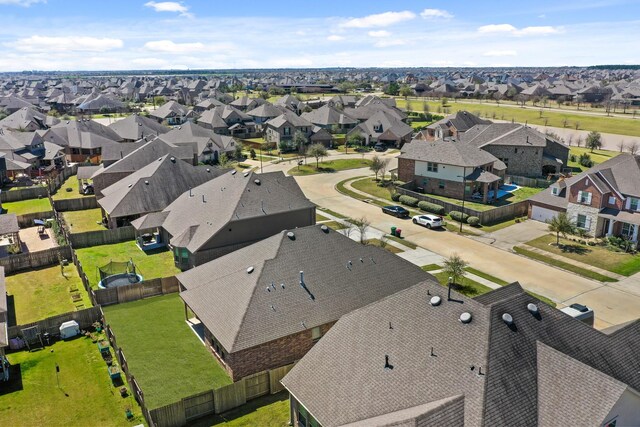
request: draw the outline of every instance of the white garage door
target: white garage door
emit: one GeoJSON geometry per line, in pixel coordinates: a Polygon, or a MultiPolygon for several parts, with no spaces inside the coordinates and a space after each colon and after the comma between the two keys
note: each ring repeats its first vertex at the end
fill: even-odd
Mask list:
{"type": "Polygon", "coordinates": [[[549,209],[538,206],[532,206],[532,213],[531,218],[538,221],[545,222],[549,221],[556,216],[559,212],[549,209]]]}

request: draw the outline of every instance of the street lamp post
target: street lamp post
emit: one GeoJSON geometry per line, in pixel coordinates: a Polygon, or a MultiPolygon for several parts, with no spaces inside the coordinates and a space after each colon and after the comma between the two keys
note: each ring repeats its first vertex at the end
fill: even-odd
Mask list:
{"type": "Polygon", "coordinates": [[[464,216],[464,206],[465,202],[466,186],[466,167],[463,167],[463,185],[462,206],[462,210],[460,220],[460,225],[459,232],[462,233],[462,228],[464,216]]]}

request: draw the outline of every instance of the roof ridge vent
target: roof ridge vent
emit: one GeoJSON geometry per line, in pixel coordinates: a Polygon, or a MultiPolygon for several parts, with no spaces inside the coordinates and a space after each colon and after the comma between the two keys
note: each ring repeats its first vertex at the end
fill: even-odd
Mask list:
{"type": "Polygon", "coordinates": [[[463,312],[460,316],[459,319],[463,324],[467,324],[471,322],[472,321],[472,317],[471,313],[467,312],[463,312]]]}
{"type": "Polygon", "coordinates": [[[508,313],[504,313],[502,316],[502,320],[503,320],[505,324],[509,325],[509,326],[513,324],[513,317],[508,313]]]}

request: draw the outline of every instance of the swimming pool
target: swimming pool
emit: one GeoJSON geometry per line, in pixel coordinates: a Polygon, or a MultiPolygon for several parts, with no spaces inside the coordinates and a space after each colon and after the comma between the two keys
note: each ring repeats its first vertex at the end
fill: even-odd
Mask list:
{"type": "Polygon", "coordinates": [[[520,187],[514,184],[504,184],[499,187],[499,190],[502,190],[506,192],[512,192],[520,188],[520,187]]]}

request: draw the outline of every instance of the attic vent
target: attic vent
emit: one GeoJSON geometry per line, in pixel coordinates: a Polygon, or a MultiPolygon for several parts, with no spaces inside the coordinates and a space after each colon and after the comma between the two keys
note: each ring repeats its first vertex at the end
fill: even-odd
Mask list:
{"type": "Polygon", "coordinates": [[[505,324],[510,325],[514,324],[513,323],[513,317],[508,313],[504,313],[502,316],[502,320],[503,320],[505,324]]]}
{"type": "Polygon", "coordinates": [[[149,185],[149,181],[147,180],[145,180],[145,185],[149,185]]]}
{"type": "Polygon", "coordinates": [[[174,163],[176,162],[176,158],[175,157],[171,157],[170,160],[173,164],[174,163]]]}
{"type": "Polygon", "coordinates": [[[325,225],[323,225],[320,227],[323,232],[328,233],[329,227],[325,225]]]}
{"type": "Polygon", "coordinates": [[[143,123],[138,123],[138,127],[139,125],[141,128],[142,124],[143,123]]]}
{"type": "Polygon", "coordinates": [[[244,177],[248,177],[249,173],[250,172],[244,172],[243,175],[244,177]]]}
{"type": "Polygon", "coordinates": [[[441,297],[437,296],[433,296],[430,300],[430,304],[433,306],[439,306],[441,303],[441,297]]]}
{"type": "Polygon", "coordinates": [[[128,188],[131,188],[132,186],[132,184],[128,184],[128,188]]]}
{"type": "Polygon", "coordinates": [[[249,266],[251,267],[248,267],[246,271],[247,271],[248,274],[250,274],[254,271],[254,267],[253,266],[249,266]]]}
{"type": "Polygon", "coordinates": [[[287,237],[291,239],[291,240],[295,240],[295,234],[293,232],[289,231],[288,233],[287,231],[287,237]]]}
{"type": "Polygon", "coordinates": [[[285,287],[284,283],[280,283],[282,284],[280,285],[282,289],[285,289],[285,287]]]}
{"type": "Polygon", "coordinates": [[[531,314],[536,315],[539,313],[539,309],[537,305],[533,303],[529,303],[527,306],[527,308],[531,314]]]}
{"type": "Polygon", "coordinates": [[[471,322],[472,318],[472,315],[468,312],[464,312],[460,315],[459,319],[463,324],[467,324],[471,322]]]}
{"type": "Polygon", "coordinates": [[[162,157],[158,158],[159,163],[161,160],[162,162],[162,157]]]}
{"type": "Polygon", "coordinates": [[[232,170],[231,173],[233,175],[235,175],[237,171],[236,170],[232,170]]]}
{"type": "Polygon", "coordinates": [[[256,185],[260,185],[261,183],[262,182],[258,179],[254,180],[254,182],[256,185]]]}
{"type": "Polygon", "coordinates": [[[271,290],[269,286],[267,286],[266,289],[267,292],[271,292],[271,290]]]}
{"type": "Polygon", "coordinates": [[[210,172],[210,168],[207,168],[206,171],[208,174],[210,172]]]}

